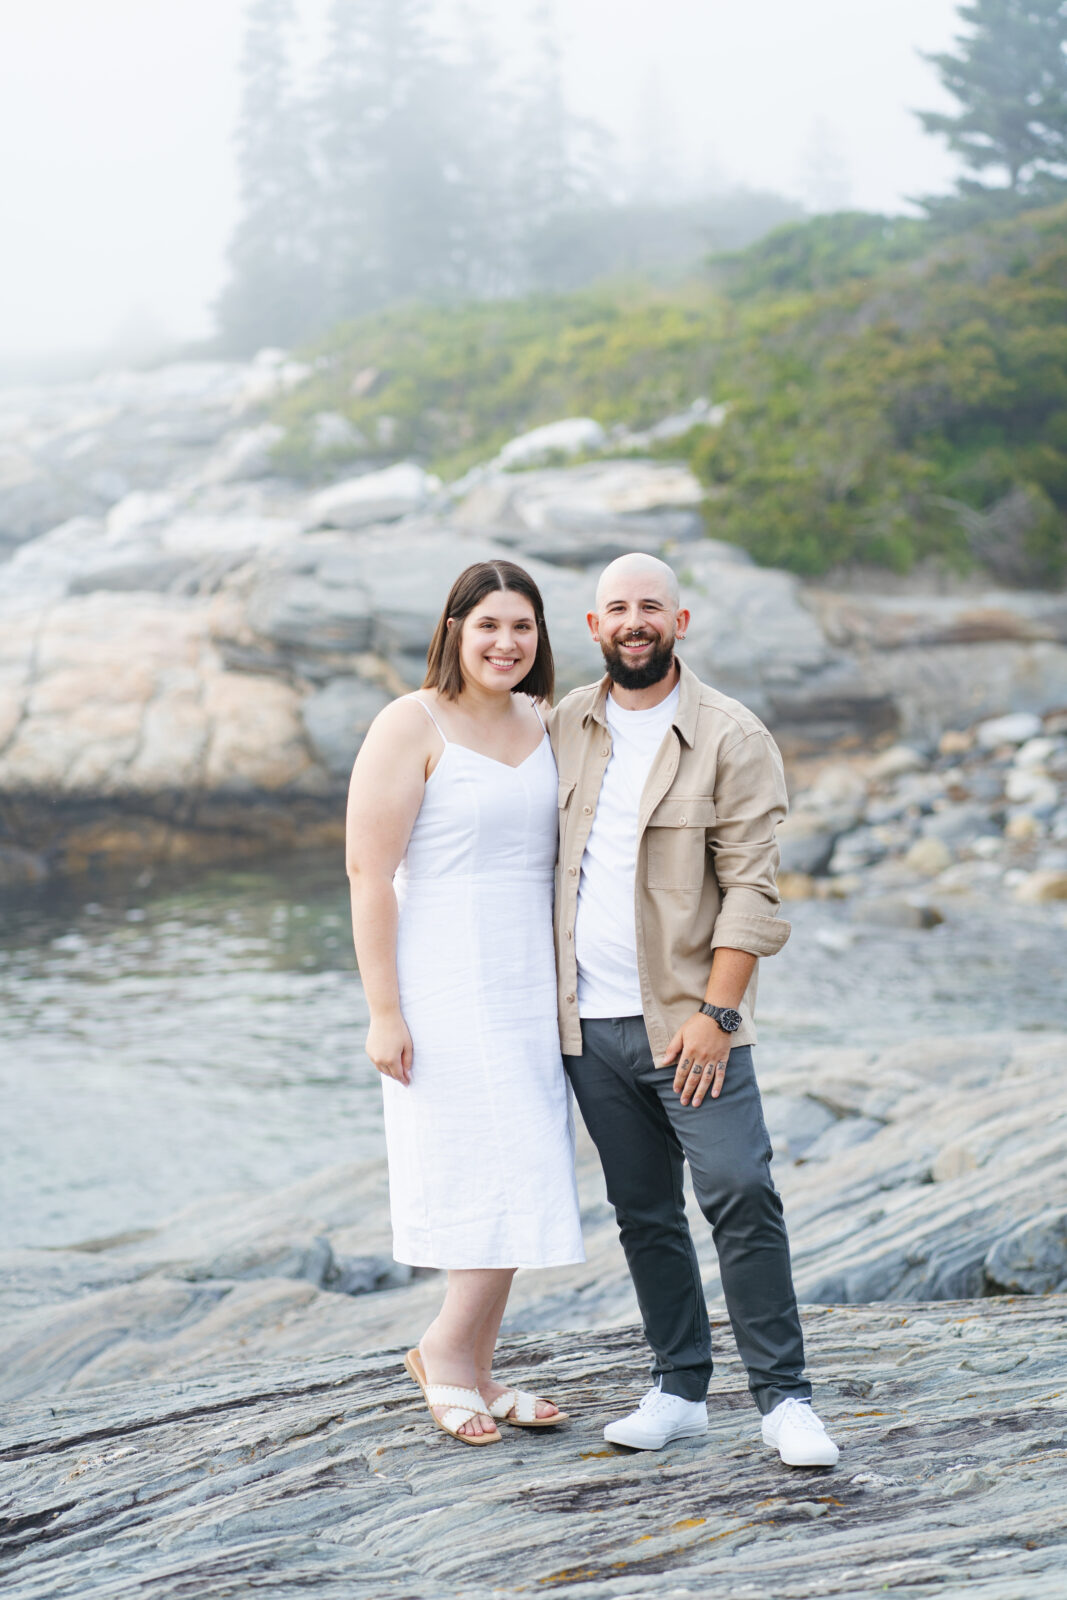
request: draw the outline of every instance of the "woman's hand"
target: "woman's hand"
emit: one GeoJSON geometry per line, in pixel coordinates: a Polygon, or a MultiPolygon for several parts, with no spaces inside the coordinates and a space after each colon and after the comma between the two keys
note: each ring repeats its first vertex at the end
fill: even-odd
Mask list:
{"type": "Polygon", "coordinates": [[[409,1085],[413,1056],[413,1046],[409,1030],[400,1012],[396,1011],[382,1016],[372,1017],[365,1048],[367,1054],[379,1072],[405,1085],[409,1085]]]}

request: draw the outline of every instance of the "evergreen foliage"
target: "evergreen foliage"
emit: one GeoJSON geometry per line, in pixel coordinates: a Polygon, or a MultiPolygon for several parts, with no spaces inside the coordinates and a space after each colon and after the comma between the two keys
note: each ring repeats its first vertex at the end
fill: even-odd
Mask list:
{"type": "MultiPolygon", "coordinates": [[[[1040,174],[1067,175],[1067,0],[971,0],[959,7],[961,18],[973,31],[957,39],[957,52],[928,55],[961,108],[958,113],[921,112],[920,117],[926,131],[941,134],[970,170],[982,175],[992,168],[1006,174],[1008,191],[1015,195],[1040,174]]],[[[959,186],[964,196],[988,192],[972,179],[959,186]]]]}
{"type": "MultiPolygon", "coordinates": [[[[1067,205],[980,225],[948,239],[929,223],[831,216],[786,229],[719,265],[719,287],[602,284],[586,291],[450,309],[411,306],[347,324],[312,352],[319,371],[279,407],[288,434],[278,463],[293,474],[322,472],[310,449],[313,414],[326,410],[345,413],[368,440],[390,439],[389,456],[415,454],[449,477],[490,456],[510,435],[566,415],[591,414],[606,425],[646,426],[704,394],[728,406],[719,428],[696,428],[664,450],[687,458],[709,487],[709,532],[747,547],[760,561],[815,575],[852,562],[903,570],[930,557],[960,569],[981,564],[1005,581],[1059,581],[1067,569],[1067,205]]],[[[376,445],[362,460],[387,459],[376,445]]]]}
{"type": "Polygon", "coordinates": [[[578,287],[607,272],[692,270],[710,246],[745,242],[799,210],[773,196],[737,195],[716,206],[615,205],[608,197],[606,135],[568,112],[549,0],[536,0],[531,15],[537,55],[524,83],[506,83],[481,12],[471,0],[458,7],[455,36],[446,42],[433,34],[431,0],[329,0],[323,61],[302,93],[294,87],[291,60],[293,0],[249,0],[240,134],[241,217],[230,251],[231,278],[217,308],[222,348],[235,353],[317,337],[336,322],[413,299],[438,303],[578,287]]]}
{"type": "Polygon", "coordinates": [[[317,275],[311,232],[316,196],[311,167],[306,112],[293,87],[288,47],[295,20],[293,0],[253,0],[248,12],[242,69],[243,91],[239,128],[240,218],[229,249],[230,280],[216,311],[231,346],[251,350],[264,343],[287,345],[308,334],[307,309],[315,290],[317,275]]]}

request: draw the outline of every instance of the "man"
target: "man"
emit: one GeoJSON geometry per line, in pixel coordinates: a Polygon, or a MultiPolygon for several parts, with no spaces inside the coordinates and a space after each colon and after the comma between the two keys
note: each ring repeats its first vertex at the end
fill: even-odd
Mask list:
{"type": "Polygon", "coordinates": [[[656,1384],[633,1413],[604,1428],[609,1442],[650,1449],[707,1430],[706,1395],[712,1367],[708,1313],[683,1201],[683,1159],[689,1163],[698,1203],[713,1230],[728,1313],[762,1421],[763,1439],[791,1466],[833,1465],[839,1452],[812,1410],[782,1207],[769,1173],[770,1147],[752,1064],[757,959],[780,950],[790,929],[778,916],[776,827],[788,808],[781,758],[766,728],[746,707],[703,684],[674,654],[691,621],[670,567],[651,556],[635,554],[617,559],[603,572],[588,625],[605,658],[606,677],[567,696],[553,714],[551,731],[559,772],[560,846],[556,904],[560,1024],[565,1065],[587,1127],[599,1151],[654,1361],[656,1384]]]}

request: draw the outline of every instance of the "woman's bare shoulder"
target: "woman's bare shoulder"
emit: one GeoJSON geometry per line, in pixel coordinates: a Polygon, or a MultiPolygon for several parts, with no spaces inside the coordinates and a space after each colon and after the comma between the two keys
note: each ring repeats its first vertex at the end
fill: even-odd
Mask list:
{"type": "Polygon", "coordinates": [[[393,756],[406,751],[420,753],[435,744],[440,746],[440,739],[425,706],[416,695],[404,695],[390,702],[379,711],[368,728],[363,747],[373,753],[393,756]]]}

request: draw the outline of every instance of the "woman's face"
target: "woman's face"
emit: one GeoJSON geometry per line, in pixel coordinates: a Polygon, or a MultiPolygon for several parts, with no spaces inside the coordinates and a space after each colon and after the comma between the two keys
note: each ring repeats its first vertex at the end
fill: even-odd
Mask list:
{"type": "Polygon", "coordinates": [[[460,664],[464,682],[490,690],[510,692],[531,670],[537,653],[538,639],[536,619],[532,605],[525,597],[513,591],[495,591],[484,596],[463,621],[460,639],[460,664]]]}

